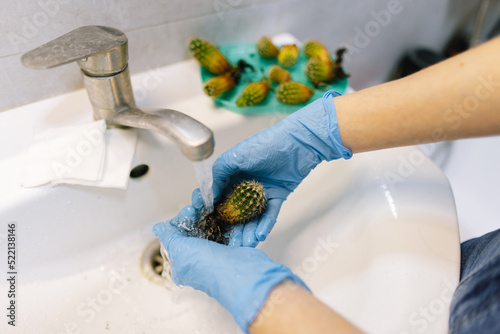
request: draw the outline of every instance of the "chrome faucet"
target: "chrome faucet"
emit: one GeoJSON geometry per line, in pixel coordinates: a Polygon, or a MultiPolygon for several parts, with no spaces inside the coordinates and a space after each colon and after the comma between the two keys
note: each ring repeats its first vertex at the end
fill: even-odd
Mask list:
{"type": "Polygon", "coordinates": [[[83,81],[93,108],[93,115],[96,120],[105,119],[108,127],[134,127],[155,130],[174,141],[188,158],[194,161],[206,159],[213,153],[214,145],[213,134],[211,130],[196,120],[178,111],[167,109],[143,109],[136,106],[131,84],[128,63],[128,39],[122,31],[110,27],[98,26],[83,26],[24,54],[21,59],[22,63],[27,67],[35,69],[47,69],[76,61],[81,70],[83,81]]]}

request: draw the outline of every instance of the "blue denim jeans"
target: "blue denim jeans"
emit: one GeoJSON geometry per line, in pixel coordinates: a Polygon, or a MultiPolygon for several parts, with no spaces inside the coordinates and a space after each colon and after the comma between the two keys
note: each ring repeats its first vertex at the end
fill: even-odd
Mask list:
{"type": "Polygon", "coordinates": [[[500,333],[500,229],[489,233],[481,237],[469,240],[461,244],[461,277],[459,285],[453,296],[450,311],[449,332],[453,334],[472,333],[478,334],[489,333],[500,333]]]}

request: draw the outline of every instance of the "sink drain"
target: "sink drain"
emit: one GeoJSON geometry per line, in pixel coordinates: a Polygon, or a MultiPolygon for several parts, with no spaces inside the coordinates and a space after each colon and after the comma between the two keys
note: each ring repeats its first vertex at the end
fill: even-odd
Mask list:
{"type": "MultiPolygon", "coordinates": [[[[164,260],[161,254],[161,244],[159,240],[155,239],[148,244],[144,250],[141,257],[141,271],[144,276],[149,280],[156,284],[164,285],[166,280],[162,275],[163,270],[164,260]]],[[[170,275],[170,273],[167,274],[170,275]]]]}

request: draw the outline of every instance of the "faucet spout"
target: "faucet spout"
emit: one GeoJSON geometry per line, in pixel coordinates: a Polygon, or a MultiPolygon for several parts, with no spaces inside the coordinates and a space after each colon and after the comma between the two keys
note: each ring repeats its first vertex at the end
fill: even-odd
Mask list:
{"type": "Polygon", "coordinates": [[[207,127],[201,123],[187,115],[171,109],[130,108],[118,112],[109,120],[107,120],[108,124],[119,125],[147,129],[154,130],[175,142],[180,148],[184,155],[193,161],[200,161],[206,159],[213,153],[214,147],[214,140],[212,131],[207,127]]]}
{"type": "Polygon", "coordinates": [[[33,68],[49,68],[76,61],[80,67],[84,84],[94,111],[94,119],[105,119],[108,126],[127,126],[154,130],[169,138],[175,142],[186,156],[193,161],[200,161],[206,159],[213,153],[214,141],[212,131],[201,123],[190,117],[178,111],[167,109],[140,109],[136,106],[131,83],[128,65],[128,39],[124,33],[114,28],[101,26],[86,26],[74,30],[23,55],[21,60],[25,66],[33,68]]]}

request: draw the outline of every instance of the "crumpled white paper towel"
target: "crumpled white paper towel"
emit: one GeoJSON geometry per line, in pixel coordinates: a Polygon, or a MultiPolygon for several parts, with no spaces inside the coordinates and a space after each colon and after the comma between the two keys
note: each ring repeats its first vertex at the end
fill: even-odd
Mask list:
{"type": "Polygon", "coordinates": [[[26,159],[19,178],[22,187],[33,187],[49,183],[54,185],[63,183],[126,189],[128,183],[130,167],[134,155],[137,138],[137,132],[133,129],[111,129],[106,131],[106,125],[104,119],[94,122],[75,126],[47,129],[37,132],[34,137],[27,154],[26,159]]]}

